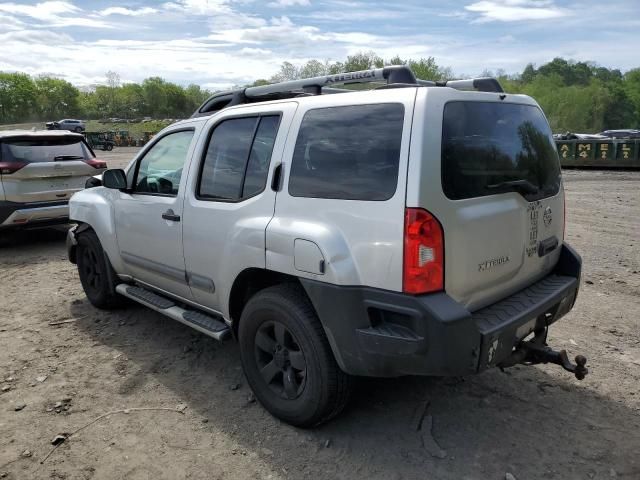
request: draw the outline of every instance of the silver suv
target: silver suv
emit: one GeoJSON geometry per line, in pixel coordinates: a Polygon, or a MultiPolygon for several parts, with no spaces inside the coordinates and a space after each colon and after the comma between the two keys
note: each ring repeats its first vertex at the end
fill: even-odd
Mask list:
{"type": "Polygon", "coordinates": [[[0,131],[0,229],[63,223],[68,221],[68,201],[74,193],[84,188],[88,179],[106,170],[106,162],[97,159],[82,135],[63,131],[34,131],[16,130],[14,131],[0,131]]]}
{"type": "Polygon", "coordinates": [[[79,224],[68,235],[69,260],[77,264],[82,285],[93,306],[111,309],[130,299],[220,340],[231,334],[238,340],[244,373],[259,402],[274,415],[296,426],[314,426],[340,413],[348,399],[354,376],[465,375],[521,363],[558,363],[581,379],[586,373],[584,356],[571,363],[564,351],[554,351],[546,345],[547,328],[572,308],[578,292],[581,258],[564,242],[564,196],[558,158],[549,126],[539,106],[530,97],[506,94],[494,79],[475,79],[437,84],[416,79],[407,67],[391,67],[220,93],[206,102],[191,119],[174,124],[157,135],[124,170],[107,170],[102,186],[78,193],[71,199],[71,218],[79,224]],[[335,85],[359,82],[383,82],[381,89],[355,92],[335,85]]]}
{"type": "Polygon", "coordinates": [[[58,121],[52,122],[47,122],[45,125],[47,130],[66,130],[78,133],[82,133],[86,130],[86,126],[85,122],[81,120],[71,119],[63,119],[58,121]]]}

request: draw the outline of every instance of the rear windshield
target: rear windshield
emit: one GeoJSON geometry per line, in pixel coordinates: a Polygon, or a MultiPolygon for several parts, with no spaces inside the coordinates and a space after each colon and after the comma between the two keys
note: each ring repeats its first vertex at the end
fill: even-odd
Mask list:
{"type": "Polygon", "coordinates": [[[560,189],[560,167],[557,153],[550,128],[540,109],[534,106],[491,102],[469,102],[457,101],[447,103],[444,108],[442,146],[442,178],[444,194],[451,199],[463,199],[513,191],[519,192],[529,201],[555,195],[560,189]]]}
{"type": "Polygon", "coordinates": [[[92,159],[94,156],[82,139],[78,137],[70,137],[58,136],[56,137],[18,137],[2,140],[1,147],[1,160],[4,162],[16,162],[33,163],[72,160],[85,160],[92,159]]]}

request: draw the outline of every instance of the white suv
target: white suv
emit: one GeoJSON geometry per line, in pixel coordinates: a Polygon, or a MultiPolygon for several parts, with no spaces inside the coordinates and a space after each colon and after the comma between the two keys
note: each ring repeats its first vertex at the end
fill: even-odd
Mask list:
{"type": "Polygon", "coordinates": [[[106,170],[106,162],[97,159],[82,135],[63,131],[36,131],[15,130],[11,131],[0,131],[0,230],[8,228],[38,226],[68,222],[68,201],[74,193],[84,188],[88,179],[106,170]]]}
{"type": "Polygon", "coordinates": [[[89,300],[100,309],[120,306],[126,297],[220,340],[231,333],[239,342],[244,373],[258,400],[274,415],[297,426],[315,426],[340,412],[348,398],[354,376],[447,375],[473,374],[494,366],[554,362],[582,378],[586,373],[584,356],[571,363],[564,351],[556,352],[545,345],[547,327],[572,309],[578,289],[582,261],[564,241],[564,196],[557,153],[548,124],[537,103],[527,96],[505,94],[494,79],[449,82],[443,85],[417,80],[405,66],[379,69],[246,89],[212,97],[194,116],[164,129],[124,170],[108,170],[103,177],[103,186],[80,192],[71,200],[71,218],[80,224],[68,233],[69,260],[77,264],[81,281],[89,300]],[[335,88],[335,84],[383,80],[383,89],[356,92],[335,88]]]}

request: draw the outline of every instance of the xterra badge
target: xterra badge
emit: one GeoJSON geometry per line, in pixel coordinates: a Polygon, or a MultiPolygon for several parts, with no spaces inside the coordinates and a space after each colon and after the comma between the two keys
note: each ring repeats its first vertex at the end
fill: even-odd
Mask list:
{"type": "Polygon", "coordinates": [[[486,261],[478,264],[478,271],[481,272],[488,270],[497,266],[505,264],[509,262],[510,260],[509,256],[502,256],[497,258],[486,261]]]}
{"type": "Polygon", "coordinates": [[[548,227],[552,222],[552,210],[550,207],[546,207],[543,214],[543,220],[546,227],[548,227]]]}

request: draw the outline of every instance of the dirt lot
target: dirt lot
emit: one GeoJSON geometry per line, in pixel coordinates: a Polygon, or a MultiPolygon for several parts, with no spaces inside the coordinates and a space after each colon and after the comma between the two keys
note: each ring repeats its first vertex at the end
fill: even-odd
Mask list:
{"type": "MultiPolygon", "coordinates": [[[[584,275],[576,309],[551,330],[551,345],[588,356],[591,374],[582,383],[555,366],[517,367],[505,373],[495,370],[476,377],[448,379],[410,378],[391,380],[362,380],[350,408],[330,424],[311,431],[295,429],[275,420],[253,401],[241,371],[237,346],[232,342],[221,344],[141,307],[107,314],[91,307],[83,295],[74,266],[66,261],[63,228],[0,236],[0,443],[0,478],[15,479],[158,479],[162,478],[217,479],[279,478],[342,479],[504,479],[507,472],[518,479],[640,478],[640,172],[564,172],[568,196],[568,239],[584,257],[584,275]],[[106,412],[132,409],[102,418],[67,440],[41,465],[55,435],[72,432],[106,412]],[[134,410],[145,407],[170,410],[134,410]]],[[[134,150],[119,149],[111,166],[124,165],[134,150]]]]}

